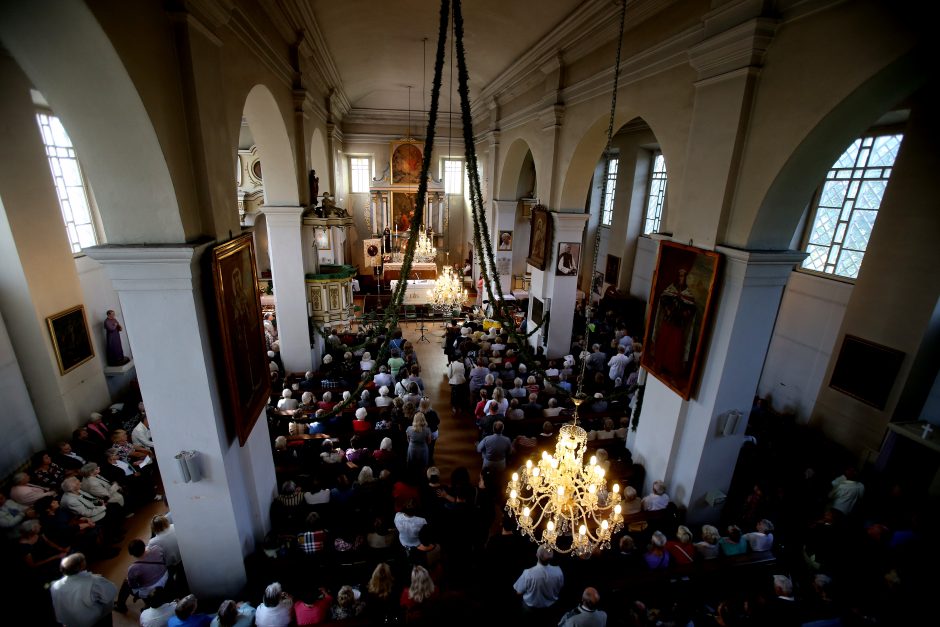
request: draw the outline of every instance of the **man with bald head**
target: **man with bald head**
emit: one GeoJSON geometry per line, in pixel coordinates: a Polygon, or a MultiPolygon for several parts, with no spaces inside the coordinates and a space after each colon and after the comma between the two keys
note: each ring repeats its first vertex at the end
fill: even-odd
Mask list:
{"type": "Polygon", "coordinates": [[[567,613],[564,616],[559,623],[559,627],[605,627],[607,623],[607,617],[606,612],[597,609],[599,602],[599,593],[594,587],[588,587],[583,592],[580,605],[567,613]]]}
{"type": "Polygon", "coordinates": [[[62,578],[52,583],[50,590],[52,602],[57,620],[61,623],[73,627],[97,627],[112,624],[112,609],[118,590],[109,580],[97,574],[92,574],[86,570],[86,560],[82,553],[74,553],[63,558],[61,564],[62,578]]]}

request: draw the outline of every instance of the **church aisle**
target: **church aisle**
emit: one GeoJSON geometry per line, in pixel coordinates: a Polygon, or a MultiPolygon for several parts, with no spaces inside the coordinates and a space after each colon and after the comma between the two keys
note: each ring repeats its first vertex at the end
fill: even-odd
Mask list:
{"type": "Polygon", "coordinates": [[[443,331],[438,321],[424,323],[429,329],[424,333],[431,343],[418,342],[421,334],[418,328],[421,323],[412,322],[402,325],[403,336],[413,344],[422,370],[421,375],[426,387],[426,394],[431,400],[433,409],[437,411],[441,419],[440,435],[435,447],[434,464],[441,472],[442,480],[447,484],[451,473],[456,467],[465,466],[470,472],[472,478],[477,479],[482,465],[481,459],[475,448],[477,429],[471,416],[453,417],[450,404],[450,387],[447,381],[447,358],[443,351],[442,335],[443,331]]]}

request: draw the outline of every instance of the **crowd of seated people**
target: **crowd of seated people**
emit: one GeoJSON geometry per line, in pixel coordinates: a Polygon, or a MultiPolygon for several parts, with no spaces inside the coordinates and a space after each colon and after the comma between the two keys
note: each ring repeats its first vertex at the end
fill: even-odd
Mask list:
{"type": "Polygon", "coordinates": [[[74,430],[71,440],[60,441],[35,454],[27,466],[9,478],[9,487],[0,492],[0,525],[7,554],[18,556],[18,563],[10,563],[26,591],[41,589],[60,577],[60,564],[65,557],[78,553],[92,561],[112,558],[119,553],[124,540],[125,519],[131,517],[146,502],[164,498],[158,492],[159,479],[150,429],[144,406],[140,402],[135,411],[123,412],[119,405],[106,414],[93,413],[88,423],[74,430]]]}
{"type": "MultiPolygon", "coordinates": [[[[291,442],[281,433],[275,447],[279,479],[292,481],[277,500],[293,500],[300,508],[291,515],[277,515],[278,525],[268,550],[280,564],[272,575],[291,591],[292,620],[305,625],[312,614],[331,620],[379,616],[419,621],[442,611],[455,593],[479,616],[508,615],[525,623],[525,603],[513,586],[533,561],[534,546],[519,535],[511,518],[499,515],[505,502],[503,469],[553,446],[557,425],[570,419],[583,365],[589,400],[579,408],[592,452],[613,477],[623,477],[631,461],[624,445],[639,386],[637,370],[641,349],[620,323],[607,319],[600,322],[589,351],[575,340],[571,355],[554,361],[515,347],[509,336],[471,321],[447,326],[446,337],[452,416],[457,420],[474,419],[479,429],[478,449],[482,454],[480,482],[472,482],[469,469],[459,468],[446,485],[433,464],[433,441],[440,422],[425,396],[418,359],[398,331],[387,340],[391,350],[381,359],[385,338],[351,351],[354,338],[337,338],[320,373],[304,373],[305,392],[336,395],[355,390],[366,364],[377,376],[343,413],[349,420],[320,425],[320,439],[291,442]],[[298,575],[312,562],[319,565],[312,578],[298,575]],[[333,385],[338,362],[351,364],[333,385]],[[486,603],[469,600],[486,587],[486,603]],[[503,529],[491,535],[494,522],[503,519],[503,529]]],[[[863,484],[851,469],[835,479],[825,496],[813,502],[832,506],[823,515],[795,520],[794,511],[810,511],[805,504],[768,509],[764,493],[757,489],[740,511],[698,526],[686,525],[660,480],[641,496],[643,481],[623,483],[624,529],[611,540],[611,547],[584,560],[556,554],[549,562],[563,573],[565,585],[551,603],[552,623],[582,624],[583,617],[601,608],[613,619],[625,624],[780,625],[862,624],[874,613],[886,623],[883,600],[908,598],[901,593],[910,582],[902,559],[925,540],[914,519],[894,515],[889,524],[861,520],[857,515],[866,494],[863,484]],[[876,555],[875,564],[851,571],[838,562],[858,563],[842,533],[856,525],[852,539],[864,541],[863,555],[876,555]],[[868,576],[860,594],[855,593],[862,573],[868,576]]],[[[288,608],[288,603],[265,597],[262,601],[288,608]]],[[[305,423],[311,435],[317,412],[305,423]]]]}

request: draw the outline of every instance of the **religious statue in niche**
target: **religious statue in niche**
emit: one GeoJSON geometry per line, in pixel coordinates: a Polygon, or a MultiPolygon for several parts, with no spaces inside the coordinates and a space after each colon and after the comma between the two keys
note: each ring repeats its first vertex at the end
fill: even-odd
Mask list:
{"type": "Polygon", "coordinates": [[[104,325],[106,333],[106,356],[108,366],[120,366],[127,363],[131,360],[124,355],[120,333],[123,329],[121,325],[118,321],[114,310],[107,310],[104,325]]]}

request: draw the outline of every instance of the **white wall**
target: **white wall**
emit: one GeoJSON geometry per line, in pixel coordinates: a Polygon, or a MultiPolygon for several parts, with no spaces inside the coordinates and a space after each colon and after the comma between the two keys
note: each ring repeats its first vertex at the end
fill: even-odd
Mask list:
{"type": "MultiPolygon", "coordinates": [[[[100,263],[84,255],[75,258],[75,265],[78,273],[91,335],[96,354],[102,356],[102,363],[106,366],[106,336],[103,325],[107,311],[113,309],[120,324],[124,327],[124,319],[117,293],[114,291],[111,280],[100,263]]],[[[121,332],[122,347],[126,357],[132,358],[131,349],[126,332],[121,332]]]]}
{"type": "Polygon", "coordinates": [[[636,254],[634,259],[632,276],[629,285],[629,291],[630,295],[648,302],[657,256],[658,242],[650,237],[639,237],[637,241],[636,254]]]}
{"type": "Polygon", "coordinates": [[[3,401],[4,420],[3,425],[5,435],[0,440],[0,477],[4,477],[26,460],[32,452],[40,450],[45,444],[30,397],[1,314],[0,315],[0,397],[3,401]]]}
{"type": "Polygon", "coordinates": [[[853,287],[851,283],[794,271],[789,279],[778,314],[770,346],[758,388],[760,397],[770,397],[772,408],[777,411],[795,414],[799,422],[805,423],[809,420],[825,375],[853,287]]]}

